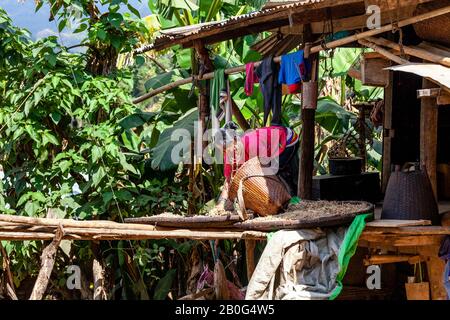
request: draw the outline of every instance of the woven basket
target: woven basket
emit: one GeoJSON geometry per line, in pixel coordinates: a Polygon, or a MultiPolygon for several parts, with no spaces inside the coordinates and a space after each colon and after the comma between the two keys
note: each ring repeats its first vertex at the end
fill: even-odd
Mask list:
{"type": "Polygon", "coordinates": [[[275,175],[270,173],[269,170],[264,170],[258,157],[254,157],[246,162],[237,170],[236,174],[231,183],[229,194],[231,200],[238,198],[239,206],[241,210],[241,219],[246,220],[246,213],[245,209],[250,209],[260,216],[264,216],[277,214],[283,206],[291,197],[282,181],[275,175]]]}
{"type": "MultiPolygon", "coordinates": [[[[417,35],[422,39],[433,42],[437,42],[446,45],[450,45],[450,14],[445,14],[414,24],[414,29],[417,35]]],[[[450,5],[450,0],[444,0],[437,2],[425,3],[418,5],[413,15],[417,15],[429,12],[450,5]]]]}
{"type": "Polygon", "coordinates": [[[392,172],[389,179],[385,194],[381,216],[381,219],[417,220],[423,219],[426,220],[431,220],[433,224],[439,224],[439,217],[437,203],[433,194],[431,184],[425,169],[407,172],[400,171],[392,172]]]}

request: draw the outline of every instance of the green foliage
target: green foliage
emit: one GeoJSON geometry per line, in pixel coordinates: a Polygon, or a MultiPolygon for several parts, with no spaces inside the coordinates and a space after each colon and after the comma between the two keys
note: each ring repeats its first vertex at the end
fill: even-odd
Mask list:
{"type": "MultiPolygon", "coordinates": [[[[158,125],[177,119],[178,115],[172,112],[149,112],[136,108],[132,103],[133,74],[128,69],[118,70],[110,69],[111,73],[102,75],[94,74],[87,67],[90,55],[70,54],[57,41],[57,37],[49,37],[33,42],[26,31],[13,26],[5,11],[0,8],[0,90],[2,97],[0,104],[0,163],[5,174],[0,181],[0,213],[44,217],[49,209],[62,218],[121,220],[125,217],[159,213],[165,211],[182,212],[186,211],[186,192],[182,185],[173,183],[174,177],[164,179],[144,178],[146,160],[152,160],[145,150],[154,147],[159,137],[158,125]]],[[[111,1],[109,14],[101,16],[89,25],[86,43],[99,49],[103,45],[116,47],[117,51],[129,51],[138,39],[128,37],[127,30],[138,30],[127,14],[119,14],[111,1]],[[120,37],[118,46],[114,45],[114,35],[120,37]]],[[[12,260],[17,287],[28,276],[35,275],[39,267],[38,263],[42,242],[4,243],[12,260]]],[[[65,19],[70,20],[71,16],[64,6],[51,12],[59,19],[60,30],[65,27],[65,19]]],[[[78,246],[74,254],[81,258],[89,248],[83,243],[78,246]]],[[[84,7],[88,1],[63,1],[84,7]]],[[[120,276],[127,279],[126,272],[120,276]]],[[[87,25],[92,22],[83,19],[87,25]]]]}

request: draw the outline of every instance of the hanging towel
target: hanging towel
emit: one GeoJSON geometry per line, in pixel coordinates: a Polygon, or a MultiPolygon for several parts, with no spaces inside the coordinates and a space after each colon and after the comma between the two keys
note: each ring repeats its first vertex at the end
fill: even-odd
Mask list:
{"type": "Polygon", "coordinates": [[[268,117],[271,109],[272,111],[272,118],[271,125],[281,125],[281,86],[278,81],[278,66],[273,60],[273,56],[269,56],[263,60],[261,64],[256,68],[256,73],[260,80],[259,81],[264,100],[264,126],[266,125],[268,117]]]}
{"type": "Polygon", "coordinates": [[[215,115],[220,107],[220,94],[221,90],[226,89],[226,87],[224,77],[224,69],[216,69],[214,72],[214,77],[211,82],[210,91],[210,97],[211,115],[215,115]]]}
{"type": "Polygon", "coordinates": [[[278,80],[280,84],[286,84],[288,87],[288,92],[292,94],[300,92],[301,88],[301,82],[305,79],[307,71],[307,66],[304,58],[304,54],[303,50],[299,50],[299,51],[285,55],[281,56],[281,63],[279,75],[278,80]]]}
{"type": "Polygon", "coordinates": [[[253,94],[254,84],[259,82],[259,78],[258,77],[254,71],[254,62],[251,62],[246,64],[245,69],[246,67],[246,73],[245,88],[245,92],[247,96],[251,96],[253,94]]]}

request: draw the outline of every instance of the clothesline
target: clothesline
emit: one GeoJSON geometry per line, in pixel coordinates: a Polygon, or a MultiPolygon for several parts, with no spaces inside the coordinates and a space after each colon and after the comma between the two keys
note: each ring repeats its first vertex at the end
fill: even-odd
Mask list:
{"type": "MultiPolygon", "coordinates": [[[[323,50],[332,49],[344,45],[379,34],[419,22],[445,14],[450,13],[450,6],[445,7],[419,15],[405,19],[396,23],[392,23],[381,27],[377,29],[373,29],[359,33],[340,39],[329,42],[325,44],[317,45],[310,48],[309,53],[311,54],[318,53],[323,50]]],[[[202,77],[194,76],[173,82],[151,91],[133,100],[135,104],[142,102],[158,94],[182,85],[190,83],[196,80],[206,80],[214,78],[214,72],[208,72],[210,73],[203,74],[202,77]]],[[[227,75],[245,72],[245,65],[235,67],[226,69],[224,71],[227,75]]],[[[281,60],[281,56],[278,56],[273,59],[278,64],[281,60]]],[[[255,67],[260,66],[261,60],[254,63],[255,67]]]]}

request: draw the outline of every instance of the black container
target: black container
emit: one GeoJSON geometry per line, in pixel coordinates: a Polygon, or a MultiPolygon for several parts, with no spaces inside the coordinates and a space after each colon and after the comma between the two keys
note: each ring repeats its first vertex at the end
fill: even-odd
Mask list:
{"type": "Polygon", "coordinates": [[[410,172],[397,171],[391,173],[386,190],[381,216],[381,219],[417,220],[423,219],[427,220],[431,220],[434,225],[439,225],[439,215],[438,206],[434,196],[429,178],[425,170],[417,170],[410,172]]]}
{"type": "Polygon", "coordinates": [[[362,165],[362,158],[356,157],[349,158],[329,158],[329,171],[331,175],[351,175],[360,174],[362,170],[361,171],[362,165]]]}

